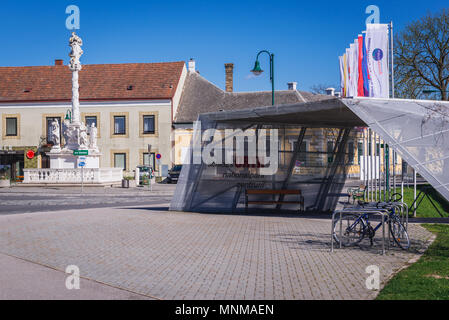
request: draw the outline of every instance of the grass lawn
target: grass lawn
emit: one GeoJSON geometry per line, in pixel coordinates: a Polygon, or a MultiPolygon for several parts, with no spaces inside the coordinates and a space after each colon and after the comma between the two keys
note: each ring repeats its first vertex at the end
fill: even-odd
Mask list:
{"type": "Polygon", "coordinates": [[[419,261],[408,268],[400,272],[386,285],[377,298],[379,300],[449,300],[449,225],[433,225],[425,224],[424,227],[437,235],[436,239],[419,261]]]}
{"type": "MultiPolygon", "coordinates": [[[[435,209],[427,197],[425,197],[421,203],[417,211],[417,217],[428,218],[439,218],[441,217],[435,209]]],[[[449,217],[449,203],[435,190],[432,187],[428,192],[434,203],[444,217],[449,217]]],[[[413,188],[404,188],[404,198],[405,202],[409,207],[410,211],[410,216],[413,216],[413,211],[411,207],[410,207],[413,203],[414,199],[414,192],[413,188]]],[[[417,191],[417,197],[419,194],[420,190],[424,186],[418,186],[417,191]]],[[[396,189],[397,193],[401,194],[401,189],[400,188],[396,189]]]]}

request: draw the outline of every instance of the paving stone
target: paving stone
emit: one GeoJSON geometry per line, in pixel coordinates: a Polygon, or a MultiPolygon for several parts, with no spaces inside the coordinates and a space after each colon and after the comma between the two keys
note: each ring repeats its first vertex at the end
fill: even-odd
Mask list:
{"type": "Polygon", "coordinates": [[[385,255],[379,255],[379,238],[374,249],[366,245],[362,248],[338,249],[330,253],[330,221],[325,219],[313,219],[269,216],[227,215],[187,213],[160,211],[147,208],[108,208],[36,213],[0,216],[0,252],[62,270],[73,264],[80,267],[81,276],[135,292],[162,299],[373,299],[377,293],[366,288],[366,266],[379,265],[382,283],[417,254],[416,249],[423,245],[432,235],[418,224],[410,224],[410,234],[414,241],[414,248],[408,253],[395,247],[385,255]]]}

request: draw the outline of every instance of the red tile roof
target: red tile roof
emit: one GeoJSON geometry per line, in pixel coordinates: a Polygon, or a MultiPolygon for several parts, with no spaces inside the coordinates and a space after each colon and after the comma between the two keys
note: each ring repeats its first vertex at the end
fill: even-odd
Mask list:
{"type": "MultiPolygon", "coordinates": [[[[84,101],[93,100],[129,100],[152,99],[172,99],[179,83],[185,62],[171,62],[169,63],[147,63],[123,64],[84,65],[79,75],[80,87],[80,99],[84,101]],[[132,85],[132,90],[127,89],[132,85]]],[[[71,87],[71,72],[67,66],[38,66],[34,67],[0,67],[0,102],[70,101],[72,96],[71,87]]]]}

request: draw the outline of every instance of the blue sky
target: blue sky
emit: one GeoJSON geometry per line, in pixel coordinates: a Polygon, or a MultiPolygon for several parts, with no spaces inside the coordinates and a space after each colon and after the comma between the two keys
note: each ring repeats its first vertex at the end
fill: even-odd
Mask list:
{"type": "MultiPolygon", "coordinates": [[[[366,17],[365,10],[368,5],[377,5],[380,10],[382,24],[394,20],[396,32],[401,31],[408,22],[418,19],[427,12],[435,12],[444,7],[449,7],[447,0],[418,1],[388,0],[365,1],[361,0],[329,1],[255,1],[251,0],[201,1],[194,0],[184,1],[139,0],[117,1],[88,0],[78,1],[32,1],[24,0],[20,1],[2,0],[0,4],[0,66],[50,65],[58,58],[68,61],[68,40],[70,33],[65,27],[65,8],[72,4],[79,5],[81,12],[81,29],[79,33],[84,41],[84,55],[81,62],[89,64],[143,62],[187,61],[195,57],[198,69],[207,79],[224,88],[224,63],[235,62],[235,91],[272,90],[267,73],[257,79],[250,76],[257,52],[263,49],[271,50],[275,55],[275,67],[276,89],[286,89],[286,82],[297,81],[299,89],[306,90],[316,84],[339,84],[338,57],[364,28],[366,17]]],[[[264,56],[261,60],[262,69],[269,70],[268,58],[264,56]]]]}

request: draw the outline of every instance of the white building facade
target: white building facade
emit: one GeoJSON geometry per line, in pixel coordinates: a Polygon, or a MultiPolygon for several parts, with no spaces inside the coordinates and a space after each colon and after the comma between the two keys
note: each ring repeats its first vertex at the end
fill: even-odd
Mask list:
{"type": "MultiPolygon", "coordinates": [[[[156,175],[160,176],[174,165],[174,160],[172,123],[178,107],[187,72],[184,61],[171,63],[102,65],[85,65],[80,73],[80,109],[81,121],[89,127],[93,122],[98,129],[97,136],[99,149],[101,150],[100,167],[121,168],[130,175],[138,165],[152,166],[156,171],[156,175]],[[156,154],[161,154],[161,160],[156,160],[156,154]],[[147,152],[150,144],[151,151],[147,152]]],[[[49,168],[49,153],[52,146],[51,136],[49,130],[51,124],[55,119],[61,125],[66,117],[70,117],[71,103],[71,93],[70,70],[58,59],[53,67],[0,67],[0,165],[14,165],[14,174],[18,179],[23,178],[23,169],[42,168],[49,168]],[[28,151],[33,151],[36,155],[30,159],[28,151]]],[[[61,138],[62,147],[66,142],[61,138]]]]}

